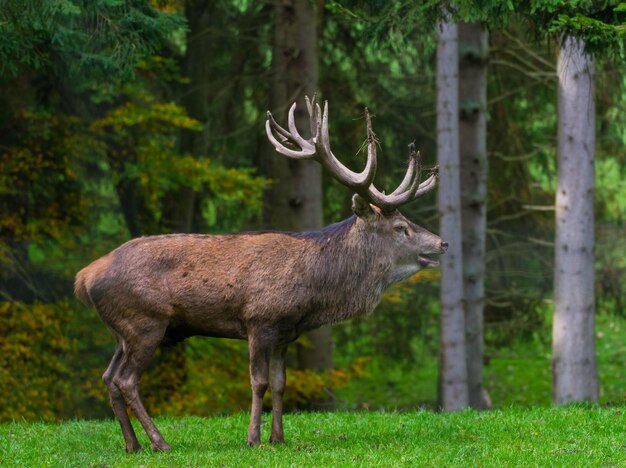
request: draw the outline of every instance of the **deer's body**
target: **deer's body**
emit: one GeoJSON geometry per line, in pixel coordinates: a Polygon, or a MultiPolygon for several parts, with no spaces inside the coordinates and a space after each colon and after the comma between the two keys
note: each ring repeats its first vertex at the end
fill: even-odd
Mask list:
{"type": "Polygon", "coordinates": [[[139,395],[139,380],[158,345],[164,341],[179,341],[191,335],[244,339],[249,341],[252,408],[247,442],[250,446],[260,443],[262,400],[269,385],[272,390],[272,426],[270,442],[283,442],[282,401],[285,385],[285,357],[287,346],[303,332],[374,311],[386,287],[409,276],[424,267],[438,263],[425,255],[445,252],[447,245],[440,238],[406,219],[395,208],[436,186],[436,172],[421,185],[419,158],[411,144],[409,168],[402,184],[388,196],[380,192],[372,185],[376,164],[375,140],[367,112],[368,136],[368,161],[363,173],[354,173],[339,163],[328,146],[327,108],[322,119],[320,107],[307,101],[314,136],[306,141],[298,134],[293,121],[294,106],[289,113],[289,133],[268,117],[268,136],[279,152],[295,159],[317,158],[339,181],[355,190],[352,208],[355,216],[320,230],[305,233],[259,232],[224,235],[166,235],[134,239],[90,264],[76,275],[75,293],[86,305],[93,305],[116,337],[117,347],[103,379],[109,390],[113,410],[120,424],[128,452],[141,449],[128,416],[127,407],[131,408],[146,431],[155,450],[170,449],[145,409],[139,395]],[[285,142],[302,149],[298,151],[285,147],[285,142]],[[273,129],[284,142],[278,142],[272,134],[273,129]]]}
{"type": "Polygon", "coordinates": [[[128,242],[89,265],[76,275],[77,295],[87,305],[95,305],[106,323],[121,334],[128,325],[138,332],[135,322],[128,321],[139,313],[145,314],[144,326],[152,326],[151,321],[167,324],[164,337],[177,341],[193,335],[246,339],[250,324],[276,329],[282,342],[289,343],[306,331],[371,312],[378,303],[383,290],[392,282],[393,266],[387,251],[364,227],[363,221],[355,216],[317,231],[303,233],[261,232],[221,235],[178,234],[138,238],[128,242]]]}

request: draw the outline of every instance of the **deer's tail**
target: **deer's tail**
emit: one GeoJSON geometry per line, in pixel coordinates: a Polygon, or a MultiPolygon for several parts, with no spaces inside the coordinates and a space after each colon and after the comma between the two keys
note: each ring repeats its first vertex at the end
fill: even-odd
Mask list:
{"type": "Polygon", "coordinates": [[[74,285],[74,291],[75,295],[84,305],[89,306],[93,305],[90,297],[88,293],[86,283],[88,271],[89,266],[79,271],[76,275],[74,285]]]}

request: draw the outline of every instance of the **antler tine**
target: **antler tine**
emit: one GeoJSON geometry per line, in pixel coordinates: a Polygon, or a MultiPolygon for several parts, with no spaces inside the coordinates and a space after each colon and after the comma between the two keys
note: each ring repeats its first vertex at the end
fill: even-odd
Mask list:
{"type": "Polygon", "coordinates": [[[319,103],[315,103],[316,128],[315,140],[316,144],[317,144],[321,135],[322,119],[322,112],[319,103]]]}
{"type": "Polygon", "coordinates": [[[295,123],[295,116],[296,102],[294,102],[291,107],[288,114],[288,124],[290,136],[302,149],[306,151],[315,153],[315,148],[313,144],[313,138],[310,140],[305,140],[299,133],[295,123]]]}
{"type": "Polygon", "coordinates": [[[271,113],[268,110],[267,114],[268,118],[266,122],[266,134],[271,143],[275,147],[276,151],[288,157],[296,159],[311,159],[315,158],[315,147],[309,142],[300,138],[306,145],[300,145],[300,150],[291,149],[286,147],[284,143],[288,142],[294,144],[300,143],[295,139],[293,135],[276,123],[271,113]],[[273,135],[272,129],[274,129],[279,135],[283,137],[283,141],[279,142],[273,135]]]}
{"type": "MultiPolygon", "coordinates": [[[[406,191],[409,187],[413,188],[415,182],[419,183],[421,175],[421,156],[419,152],[416,153],[414,141],[408,145],[409,150],[408,167],[404,178],[401,183],[391,195],[398,195],[406,191]]],[[[418,189],[417,185],[415,183],[415,191],[418,189]]]]}
{"type": "Polygon", "coordinates": [[[288,131],[286,130],[276,122],[273,116],[270,111],[267,111],[267,116],[268,120],[266,123],[266,127],[267,129],[267,124],[270,124],[271,128],[273,128],[276,132],[284,137],[284,141],[288,141],[290,139],[290,135],[288,131]]]}
{"type": "Polygon", "coordinates": [[[368,189],[368,196],[372,203],[380,208],[384,212],[392,212],[399,206],[411,200],[418,188],[419,180],[419,154],[415,152],[414,146],[412,143],[409,147],[409,158],[408,167],[402,182],[390,195],[380,191],[372,184],[368,189]]]}
{"type": "Polygon", "coordinates": [[[409,166],[402,182],[398,188],[392,193],[388,195],[381,193],[373,184],[369,187],[368,192],[373,203],[385,212],[391,212],[401,205],[406,203],[426,193],[435,188],[438,177],[438,167],[433,168],[431,176],[427,180],[420,184],[421,166],[421,160],[420,153],[415,151],[414,143],[409,145],[409,166]]]}
{"type": "Polygon", "coordinates": [[[389,195],[380,192],[373,183],[377,167],[377,139],[372,128],[371,115],[366,107],[364,111],[367,129],[367,159],[365,167],[361,172],[354,172],[342,164],[331,151],[329,139],[328,101],[324,102],[323,112],[314,95],[311,99],[304,97],[310,120],[311,138],[307,140],[302,137],[296,128],[295,117],[296,102],[294,102],[288,113],[288,130],[278,125],[269,110],[267,114],[266,131],[268,138],[279,153],[294,159],[315,159],[327,169],[334,178],[371,202],[385,212],[392,212],[399,206],[430,191],[436,186],[438,170],[435,166],[430,177],[420,184],[421,166],[420,153],[416,151],[414,143],[409,144],[409,161],[407,171],[400,185],[389,195]],[[293,144],[301,149],[286,148],[285,143],[293,144]],[[279,142],[273,132],[277,133],[284,141],[279,142]]]}
{"type": "MultiPolygon", "coordinates": [[[[274,146],[277,152],[294,159],[317,159],[315,143],[317,132],[312,132],[312,137],[308,140],[303,138],[298,131],[295,122],[295,115],[296,103],[294,102],[290,108],[288,115],[288,123],[289,131],[280,126],[275,120],[270,111],[267,112],[266,131],[267,137],[274,146]],[[288,148],[284,143],[289,143],[301,149],[288,148]],[[274,135],[273,130],[281,137],[283,141],[279,142],[274,135]]],[[[311,127],[313,130],[313,121],[319,119],[316,115],[316,108],[320,109],[315,103],[315,95],[311,103],[307,97],[305,98],[311,121],[311,127]]]]}
{"type": "Polygon", "coordinates": [[[365,168],[359,173],[352,171],[339,162],[332,152],[329,141],[328,118],[328,101],[325,100],[320,131],[316,143],[316,148],[318,149],[319,161],[338,181],[359,193],[366,192],[367,188],[373,181],[377,167],[377,158],[375,146],[375,137],[371,128],[371,122],[369,119],[369,114],[366,109],[366,118],[368,122],[368,141],[372,136],[372,141],[368,145],[368,156],[365,168]]]}
{"type": "Polygon", "coordinates": [[[421,196],[435,188],[437,184],[439,173],[439,168],[440,167],[436,166],[431,169],[431,176],[426,180],[420,184],[413,198],[416,198],[421,196]]]}
{"type": "Polygon", "coordinates": [[[309,96],[305,96],[305,100],[307,108],[309,115],[309,119],[311,134],[311,138],[315,141],[316,137],[317,139],[319,124],[318,126],[319,112],[319,106],[316,102],[316,95],[315,93],[310,101],[308,97],[309,96]]]}

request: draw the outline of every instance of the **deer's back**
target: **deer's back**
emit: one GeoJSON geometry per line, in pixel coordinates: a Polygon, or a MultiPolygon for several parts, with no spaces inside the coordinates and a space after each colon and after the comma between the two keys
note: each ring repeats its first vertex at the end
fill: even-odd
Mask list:
{"type": "Polygon", "coordinates": [[[182,337],[194,334],[240,338],[244,338],[247,324],[250,320],[273,320],[282,316],[290,327],[298,317],[283,317],[291,313],[305,313],[306,303],[310,297],[312,287],[306,278],[311,256],[315,255],[316,243],[304,237],[282,233],[253,233],[233,235],[168,235],[137,238],[128,242],[89,265],[77,275],[76,285],[77,295],[82,281],[89,298],[104,320],[115,329],[140,316],[154,320],[163,320],[169,323],[171,334],[182,337]]]}

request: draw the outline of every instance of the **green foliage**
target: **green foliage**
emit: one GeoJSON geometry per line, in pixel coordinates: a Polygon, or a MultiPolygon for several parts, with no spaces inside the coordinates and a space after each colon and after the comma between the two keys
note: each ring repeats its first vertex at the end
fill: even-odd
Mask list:
{"type": "Polygon", "coordinates": [[[72,161],[76,156],[76,134],[77,120],[69,116],[57,116],[44,112],[32,112],[24,111],[16,115],[11,123],[15,133],[5,144],[0,154],[0,191],[6,215],[0,219],[1,240],[18,242],[28,239],[39,241],[46,238],[59,239],[64,235],[66,230],[79,228],[83,209],[80,193],[79,175],[72,161]]]}
{"type": "Polygon", "coordinates": [[[331,2],[328,7],[332,11],[345,17],[368,25],[368,29],[379,42],[401,49],[411,43],[416,34],[424,35],[432,34],[437,23],[446,17],[454,21],[478,22],[492,30],[508,28],[513,22],[529,22],[535,40],[542,41],[549,36],[558,40],[566,35],[573,35],[584,39],[586,49],[593,54],[608,55],[624,58],[626,39],[626,3],[619,0],[528,0],[521,1],[505,0],[459,0],[452,2],[445,2],[434,0],[419,2],[406,1],[400,2],[381,2],[377,0],[361,2],[331,2]]]}
{"type": "Polygon", "coordinates": [[[623,313],[619,316],[614,315],[612,300],[601,303],[599,308],[603,313],[597,316],[596,338],[597,360],[599,372],[600,392],[600,402],[607,405],[618,405],[626,400],[626,375],[623,358],[626,348],[623,337],[626,333],[626,323],[623,313]]]}
{"type": "MultiPolygon", "coordinates": [[[[505,347],[487,349],[489,363],[486,368],[486,387],[489,391],[494,402],[499,408],[505,408],[511,405],[536,406],[551,406],[551,342],[547,339],[551,326],[551,307],[544,307],[542,313],[546,316],[544,328],[535,332],[533,339],[512,341],[505,347]]],[[[596,344],[600,391],[600,404],[618,405],[626,401],[626,375],[623,370],[623,335],[626,325],[624,319],[616,316],[607,309],[608,304],[603,301],[599,306],[601,313],[596,316],[596,344]]]]}
{"type": "MultiPolygon", "coordinates": [[[[1,327],[8,332],[0,344],[4,386],[0,386],[0,396],[6,395],[2,419],[39,419],[54,420],[58,418],[110,416],[105,388],[100,378],[113,349],[112,339],[93,311],[63,303],[54,306],[13,304],[6,302],[3,306],[1,327]],[[25,400],[14,396],[16,387],[41,398],[25,400]]],[[[341,366],[325,376],[291,369],[288,374],[287,407],[298,407],[304,401],[326,395],[327,389],[332,391],[340,408],[387,409],[408,409],[435,406],[436,394],[438,323],[436,313],[416,306],[414,313],[430,323],[425,335],[413,337],[409,354],[396,356],[382,348],[395,337],[387,334],[386,324],[408,319],[399,312],[381,317],[380,311],[361,325],[371,322],[371,336],[366,330],[355,333],[349,344],[342,339],[337,343],[336,365],[341,366]]],[[[190,414],[207,416],[248,410],[250,396],[246,343],[235,341],[193,338],[186,348],[188,359],[180,361],[180,355],[173,354],[175,367],[159,359],[142,381],[142,393],[148,407],[157,414],[181,415],[190,414]]],[[[539,329],[533,324],[531,338],[525,338],[519,326],[515,328],[517,339],[495,346],[488,346],[486,352],[485,384],[497,409],[514,405],[550,405],[550,308],[545,306],[540,313],[546,317],[539,329]]],[[[597,343],[602,403],[623,404],[626,378],[622,368],[624,320],[607,313],[613,306],[608,302],[597,319],[597,343]]],[[[402,296],[393,289],[385,300],[395,305],[402,296]]],[[[354,327],[358,322],[343,325],[336,336],[341,336],[344,328],[354,327]]],[[[400,332],[397,336],[398,346],[405,342],[400,332]]]]}
{"type": "MultiPolygon", "coordinates": [[[[0,372],[11,372],[9,382],[45,397],[21,402],[0,379],[0,403],[6,394],[11,407],[0,406],[2,418],[51,419],[111,415],[101,377],[113,351],[112,338],[93,311],[69,303],[72,277],[79,268],[134,235],[165,232],[168,209],[179,209],[178,190],[189,189],[195,194],[192,229],[201,232],[223,232],[258,227],[266,181],[255,174],[261,146],[266,145],[263,125],[268,93],[265,83],[271,58],[271,9],[263,2],[237,1],[212,4],[206,34],[211,46],[205,62],[210,101],[205,123],[193,120],[179,103],[189,88],[179,62],[185,46],[181,1],[5,1],[0,11],[0,95],[0,289],[3,326],[16,331],[1,337],[0,372]],[[201,134],[206,154],[189,154],[181,149],[182,134],[201,134]]],[[[624,2],[511,1],[456,1],[455,17],[484,22],[491,28],[488,117],[490,164],[486,329],[487,353],[486,382],[495,406],[549,404],[549,316],[546,305],[551,288],[554,177],[555,173],[556,89],[554,66],[555,38],[564,32],[584,35],[598,57],[597,266],[599,309],[598,345],[603,402],[623,402],[623,379],[618,351],[623,325],[619,316],[626,302],[623,226],[626,203],[623,180],[626,98],[623,62],[613,62],[603,49],[619,52],[623,40],[624,2]]],[[[369,105],[381,144],[377,185],[387,190],[397,185],[405,169],[406,144],[416,139],[427,167],[435,161],[434,25],[440,17],[440,2],[334,2],[327,4],[320,30],[320,89],[330,102],[332,150],[353,169],[363,167],[364,105],[369,105]]],[[[431,270],[389,291],[375,315],[336,328],[334,361],[337,369],[325,374],[288,370],[287,406],[301,409],[307,399],[322,399],[332,392],[342,408],[409,408],[435,405],[439,328],[436,270],[431,270]]],[[[159,351],[153,367],[144,379],[142,391],[150,410],[163,414],[210,415],[248,409],[250,396],[246,343],[192,338],[185,347],[159,351]]],[[[349,191],[325,176],[325,217],[329,223],[350,214],[349,191]]],[[[434,195],[402,209],[411,219],[436,231],[434,195]]]]}
{"type": "MultiPolygon", "coordinates": [[[[325,17],[325,25],[320,43],[321,77],[322,99],[330,101],[330,134],[333,150],[350,167],[362,169],[366,153],[362,151],[365,137],[365,124],[363,118],[363,109],[366,105],[373,115],[373,126],[380,143],[376,185],[382,189],[389,190],[398,185],[406,169],[407,144],[414,141],[423,154],[425,170],[435,162],[435,142],[432,136],[435,130],[434,97],[432,90],[434,71],[430,58],[435,49],[434,36],[429,33],[421,35],[415,42],[404,41],[402,47],[391,48],[371,40],[371,35],[367,24],[346,21],[343,16],[325,17]]],[[[325,217],[328,221],[337,220],[350,214],[349,191],[335,182],[325,178],[325,217]]],[[[433,219],[433,198],[427,197],[419,203],[404,206],[402,212],[425,225],[433,219]]]]}
{"type": "Polygon", "coordinates": [[[364,363],[361,376],[349,382],[344,386],[335,391],[336,405],[339,409],[351,410],[358,409],[381,411],[410,411],[422,408],[432,410],[437,409],[437,386],[438,372],[437,351],[430,355],[423,351],[421,360],[417,362],[408,362],[404,360],[393,359],[383,355],[370,356],[362,358],[364,363]]]}
{"type": "Polygon", "coordinates": [[[3,302],[0,306],[0,326],[3,331],[0,341],[0,397],[2,401],[0,408],[0,420],[5,421],[27,419],[54,420],[67,403],[66,398],[70,391],[69,370],[60,357],[64,353],[71,347],[69,341],[62,333],[67,324],[66,312],[68,308],[68,302],[52,305],[44,305],[38,304],[32,307],[19,303],[3,302]]]}
{"type": "MultiPolygon", "coordinates": [[[[159,414],[163,407],[172,403],[177,404],[181,401],[180,389],[183,387],[189,376],[189,365],[185,346],[180,345],[178,346],[160,346],[156,351],[146,372],[142,375],[142,379],[140,383],[140,393],[142,396],[142,400],[147,410],[151,414],[159,414]]],[[[211,392],[207,392],[210,396],[211,392]]]]}
{"type": "Polygon", "coordinates": [[[201,131],[203,125],[187,116],[186,111],[176,104],[159,102],[146,91],[130,88],[131,100],[124,102],[121,106],[113,108],[102,117],[91,124],[90,129],[94,136],[100,143],[103,153],[102,157],[108,158],[114,171],[113,184],[137,184],[151,216],[157,223],[161,220],[164,198],[173,191],[182,187],[189,187],[196,192],[204,192],[208,195],[204,203],[206,221],[209,226],[214,226],[216,215],[209,207],[219,206],[218,214],[225,216],[237,209],[241,210],[231,222],[259,213],[266,183],[264,179],[253,176],[253,171],[249,169],[226,168],[207,159],[199,159],[191,155],[179,153],[177,137],[181,130],[201,131]]]}
{"type": "MultiPolygon", "coordinates": [[[[248,415],[213,418],[158,418],[156,423],[173,447],[172,452],[153,452],[147,448],[141,453],[125,454],[118,423],[111,421],[73,421],[60,424],[7,424],[0,426],[0,464],[11,466],[73,465],[86,466],[237,466],[395,466],[399,465],[424,466],[586,466],[619,465],[624,459],[623,441],[626,436],[624,406],[602,409],[594,407],[571,406],[565,408],[511,409],[487,412],[464,411],[453,413],[412,412],[404,413],[358,412],[312,413],[287,415],[285,423],[286,443],[279,445],[267,444],[269,416],[264,418],[262,445],[252,449],[244,445],[248,415]]],[[[140,441],[148,448],[149,444],[140,426],[136,424],[140,441]]]]}
{"type": "MultiPolygon", "coordinates": [[[[494,408],[503,410],[514,406],[534,407],[539,406],[547,407],[551,405],[551,304],[545,303],[535,307],[534,315],[539,318],[538,323],[531,324],[509,321],[501,325],[511,326],[512,331],[495,330],[493,324],[488,326],[485,351],[484,384],[489,394],[494,408]]],[[[342,354],[344,359],[350,356],[361,355],[364,364],[358,378],[351,379],[346,385],[335,392],[338,407],[343,409],[408,410],[419,408],[436,408],[437,400],[438,352],[437,346],[438,324],[434,315],[430,338],[415,340],[413,355],[419,359],[397,359],[379,351],[372,354],[366,340],[353,340],[350,351],[342,354]]],[[[623,316],[615,315],[615,300],[603,296],[598,306],[599,312],[596,317],[596,344],[600,391],[600,403],[606,405],[623,405],[626,401],[626,375],[623,364],[624,347],[623,338],[626,328],[626,321],[623,316]]],[[[385,322],[378,320],[379,327],[385,322]]]]}
{"type": "Polygon", "coordinates": [[[626,11],[624,3],[616,0],[579,0],[575,1],[567,0],[530,0],[529,11],[521,10],[526,14],[532,15],[534,22],[539,24],[541,28],[556,37],[564,35],[572,35],[584,38],[586,47],[590,52],[603,54],[612,53],[623,58],[626,38],[626,11]]]}
{"type": "MultiPolygon", "coordinates": [[[[166,394],[158,389],[163,372],[175,372],[176,366],[172,369],[161,366],[162,371],[152,368],[142,383],[142,391],[149,395],[146,400],[154,414],[211,416],[218,414],[230,414],[242,411],[249,411],[251,397],[248,352],[248,346],[244,341],[193,337],[188,340],[185,347],[186,359],[185,379],[175,391],[166,394]],[[168,397],[165,401],[161,400],[164,396],[168,397]]],[[[325,373],[320,373],[309,370],[287,369],[287,386],[284,397],[284,404],[287,411],[306,407],[309,401],[325,401],[336,390],[363,376],[364,359],[357,359],[343,367],[337,367],[325,373]]],[[[271,407],[271,390],[265,396],[265,405],[271,407]]]]}
{"type": "MultiPolygon", "coordinates": [[[[168,401],[155,407],[156,413],[180,416],[189,415],[207,416],[219,414],[226,414],[248,410],[251,399],[250,380],[248,366],[248,352],[246,342],[193,337],[186,342],[187,363],[188,368],[185,383],[177,389],[177,395],[168,401]]],[[[150,386],[145,384],[146,389],[150,386]]]]}
{"type": "Polygon", "coordinates": [[[596,174],[597,200],[598,214],[601,219],[610,222],[622,222],[625,220],[626,208],[626,187],[623,182],[626,178],[626,172],[620,162],[621,158],[608,156],[602,159],[598,159],[596,163],[596,174]]]}
{"type": "Polygon", "coordinates": [[[343,367],[359,356],[362,367],[360,373],[335,392],[338,407],[349,409],[357,408],[394,410],[421,407],[435,408],[437,398],[437,364],[439,329],[438,306],[430,299],[435,292],[440,273],[438,270],[422,270],[405,282],[394,286],[387,291],[375,313],[365,318],[338,325],[335,329],[334,363],[343,367]]]}
{"type": "Polygon", "coordinates": [[[435,292],[439,274],[439,270],[422,270],[405,282],[394,286],[384,293],[382,302],[376,312],[370,316],[348,322],[337,327],[335,334],[337,355],[336,362],[347,365],[349,361],[359,355],[364,356],[383,355],[386,359],[400,361],[408,365],[419,362],[438,348],[438,322],[436,318],[437,306],[429,300],[429,293],[435,292]]]}
{"type": "Polygon", "coordinates": [[[0,47],[0,76],[14,77],[25,70],[50,71],[57,75],[80,77],[81,82],[92,82],[103,77],[125,79],[132,77],[138,59],[163,47],[174,32],[185,27],[181,16],[157,10],[144,0],[129,0],[122,2],[118,0],[4,0],[0,9],[0,34],[3,38],[0,47]]]}
{"type": "Polygon", "coordinates": [[[0,421],[41,420],[52,421],[61,418],[105,416],[108,412],[106,391],[100,380],[102,361],[98,357],[104,347],[110,344],[110,338],[104,327],[97,327],[96,318],[86,316],[69,301],[62,300],[52,304],[27,304],[20,302],[0,302],[0,327],[3,331],[0,344],[0,421]]]}
{"type": "MultiPolygon", "coordinates": [[[[259,218],[265,180],[255,176],[254,170],[225,164],[220,154],[195,157],[180,151],[180,133],[204,131],[206,127],[189,117],[186,110],[176,103],[176,90],[184,81],[176,58],[149,55],[153,52],[171,54],[185,26],[175,8],[162,2],[134,1],[99,0],[95,2],[59,1],[4,2],[0,11],[2,104],[0,114],[0,134],[4,140],[0,153],[0,291],[2,312],[8,314],[0,328],[10,330],[1,345],[8,350],[1,370],[12,375],[7,385],[27,387],[42,397],[17,403],[17,394],[7,396],[0,418],[50,419],[109,415],[108,396],[100,378],[112,354],[112,338],[95,313],[68,301],[72,279],[78,268],[128,239],[129,232],[152,233],[164,231],[163,212],[178,188],[188,187],[197,194],[200,228],[213,231],[237,229],[259,218]],[[39,320],[51,324],[43,332],[20,333],[18,311],[26,318],[24,328],[39,320]],[[21,370],[24,358],[33,372],[21,370]]],[[[151,409],[167,405],[186,379],[187,357],[183,347],[172,350],[160,350],[144,381],[146,403],[151,409]]],[[[9,387],[1,387],[0,398],[9,394],[9,387]]]]}

